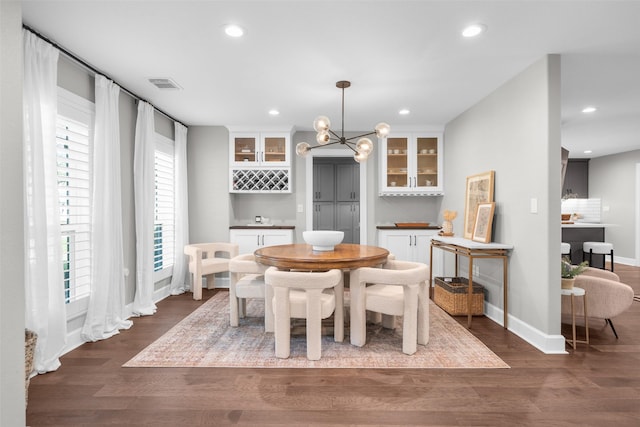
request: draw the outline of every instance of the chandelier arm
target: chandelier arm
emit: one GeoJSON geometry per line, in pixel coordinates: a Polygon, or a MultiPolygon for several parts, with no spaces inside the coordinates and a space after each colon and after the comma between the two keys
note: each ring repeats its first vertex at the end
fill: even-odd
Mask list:
{"type": "Polygon", "coordinates": [[[340,143],[339,139],[338,141],[335,140],[326,144],[322,145],[309,146],[309,150],[315,149],[316,148],[327,147],[327,146],[336,144],[340,143]]]}
{"type": "Polygon", "coordinates": [[[336,138],[339,140],[341,138],[340,135],[339,135],[331,129],[330,128],[326,130],[336,138]]]}
{"type": "Polygon", "coordinates": [[[355,153],[358,153],[358,151],[350,145],[353,143],[345,143],[344,145],[350,149],[355,153]]]}
{"type": "Polygon", "coordinates": [[[371,132],[348,138],[346,138],[346,141],[350,141],[356,139],[356,138],[360,138],[362,137],[372,135],[377,133],[374,131],[372,132],[371,132]]]}

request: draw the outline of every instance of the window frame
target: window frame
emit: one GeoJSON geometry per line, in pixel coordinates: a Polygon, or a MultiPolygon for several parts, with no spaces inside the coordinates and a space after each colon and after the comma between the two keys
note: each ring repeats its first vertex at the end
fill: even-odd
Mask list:
{"type": "MultiPolygon", "coordinates": [[[[155,271],[155,241],[156,211],[154,206],[154,266],[153,279],[156,283],[162,280],[169,278],[173,275],[173,268],[175,261],[175,175],[175,141],[163,135],[156,133],[155,136],[154,159],[154,175],[155,173],[155,153],[159,152],[171,157],[172,178],[171,183],[173,196],[171,202],[173,223],[171,245],[170,252],[174,255],[169,261],[171,264],[159,270],[155,271]]],[[[157,200],[154,196],[154,205],[157,204],[157,200]]]]}
{"type": "MultiPolygon", "coordinates": [[[[91,236],[92,220],[90,212],[92,205],[93,161],[94,128],[95,112],[95,105],[94,103],[63,88],[57,87],[57,103],[56,126],[57,128],[59,117],[82,124],[87,126],[88,136],[88,174],[89,178],[88,191],[89,222],[88,223],[89,251],[91,251],[91,236]]],[[[86,314],[88,307],[90,290],[81,296],[68,301],[65,294],[66,317],[68,321],[86,314]]],[[[61,237],[72,234],[71,227],[65,227],[62,223],[62,218],[60,218],[61,226],[61,237]]],[[[89,287],[91,282],[91,255],[89,252],[89,287]]],[[[60,262],[64,262],[63,258],[60,262]]],[[[73,276],[72,272],[69,276],[73,276]]]]}

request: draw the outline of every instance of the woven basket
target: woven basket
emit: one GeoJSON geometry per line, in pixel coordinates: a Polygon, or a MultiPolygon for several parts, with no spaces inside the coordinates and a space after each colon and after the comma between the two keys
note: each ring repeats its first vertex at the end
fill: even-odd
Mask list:
{"type": "MultiPolygon", "coordinates": [[[[434,302],[445,311],[451,315],[468,315],[468,279],[461,277],[435,277],[434,302]]],[[[471,315],[484,315],[484,288],[481,284],[474,283],[471,301],[471,315]]]]}
{"type": "Polygon", "coordinates": [[[25,329],[25,403],[29,402],[28,401],[28,391],[30,379],[30,375],[33,369],[34,360],[34,356],[37,339],[37,334],[31,330],[25,329]]]}

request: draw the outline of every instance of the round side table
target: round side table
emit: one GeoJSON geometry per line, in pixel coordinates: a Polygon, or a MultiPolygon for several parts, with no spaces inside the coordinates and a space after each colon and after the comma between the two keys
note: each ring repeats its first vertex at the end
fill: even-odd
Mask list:
{"type": "Polygon", "coordinates": [[[589,344],[589,333],[587,311],[587,300],[586,291],[582,288],[574,286],[572,289],[561,289],[561,296],[570,296],[571,300],[572,329],[572,340],[567,340],[568,343],[572,345],[573,349],[575,349],[577,343],[589,344]],[[576,340],[576,333],[575,311],[574,298],[576,297],[582,297],[583,301],[583,308],[585,327],[585,340],[576,340]]]}

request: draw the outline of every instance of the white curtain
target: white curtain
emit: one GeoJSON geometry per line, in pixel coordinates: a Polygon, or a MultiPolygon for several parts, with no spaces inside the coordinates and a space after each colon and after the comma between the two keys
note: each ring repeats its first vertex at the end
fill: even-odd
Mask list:
{"type": "Polygon", "coordinates": [[[91,253],[91,290],[87,315],[82,331],[83,340],[94,341],[108,338],[118,333],[120,329],[129,329],[133,322],[124,319],[124,288],[125,290],[121,189],[119,112],[118,103],[120,87],[103,76],[95,75],[95,126],[93,150],[92,228],[91,253]]]}
{"type": "Polygon", "coordinates": [[[175,255],[171,285],[171,294],[174,295],[182,294],[187,290],[189,282],[188,262],[187,257],[184,253],[184,246],[188,244],[189,240],[188,205],[187,162],[187,128],[182,124],[175,122],[174,167],[175,221],[175,255]]]}
{"type": "Polygon", "coordinates": [[[135,134],[134,175],[135,220],[136,234],[136,289],[133,307],[133,314],[138,315],[150,315],[155,313],[157,307],[153,301],[154,283],[153,274],[154,240],[155,171],[155,139],[154,110],[153,106],[140,100],[138,107],[138,113],[135,134]]]}
{"type": "Polygon", "coordinates": [[[56,370],[60,365],[59,358],[64,349],[66,341],[66,311],[65,307],[61,249],[61,233],[57,183],[56,128],[57,104],[57,66],[59,51],[30,32],[23,29],[24,58],[23,103],[23,129],[25,204],[25,305],[26,327],[36,332],[38,336],[34,359],[35,370],[40,373],[56,370]]]}

